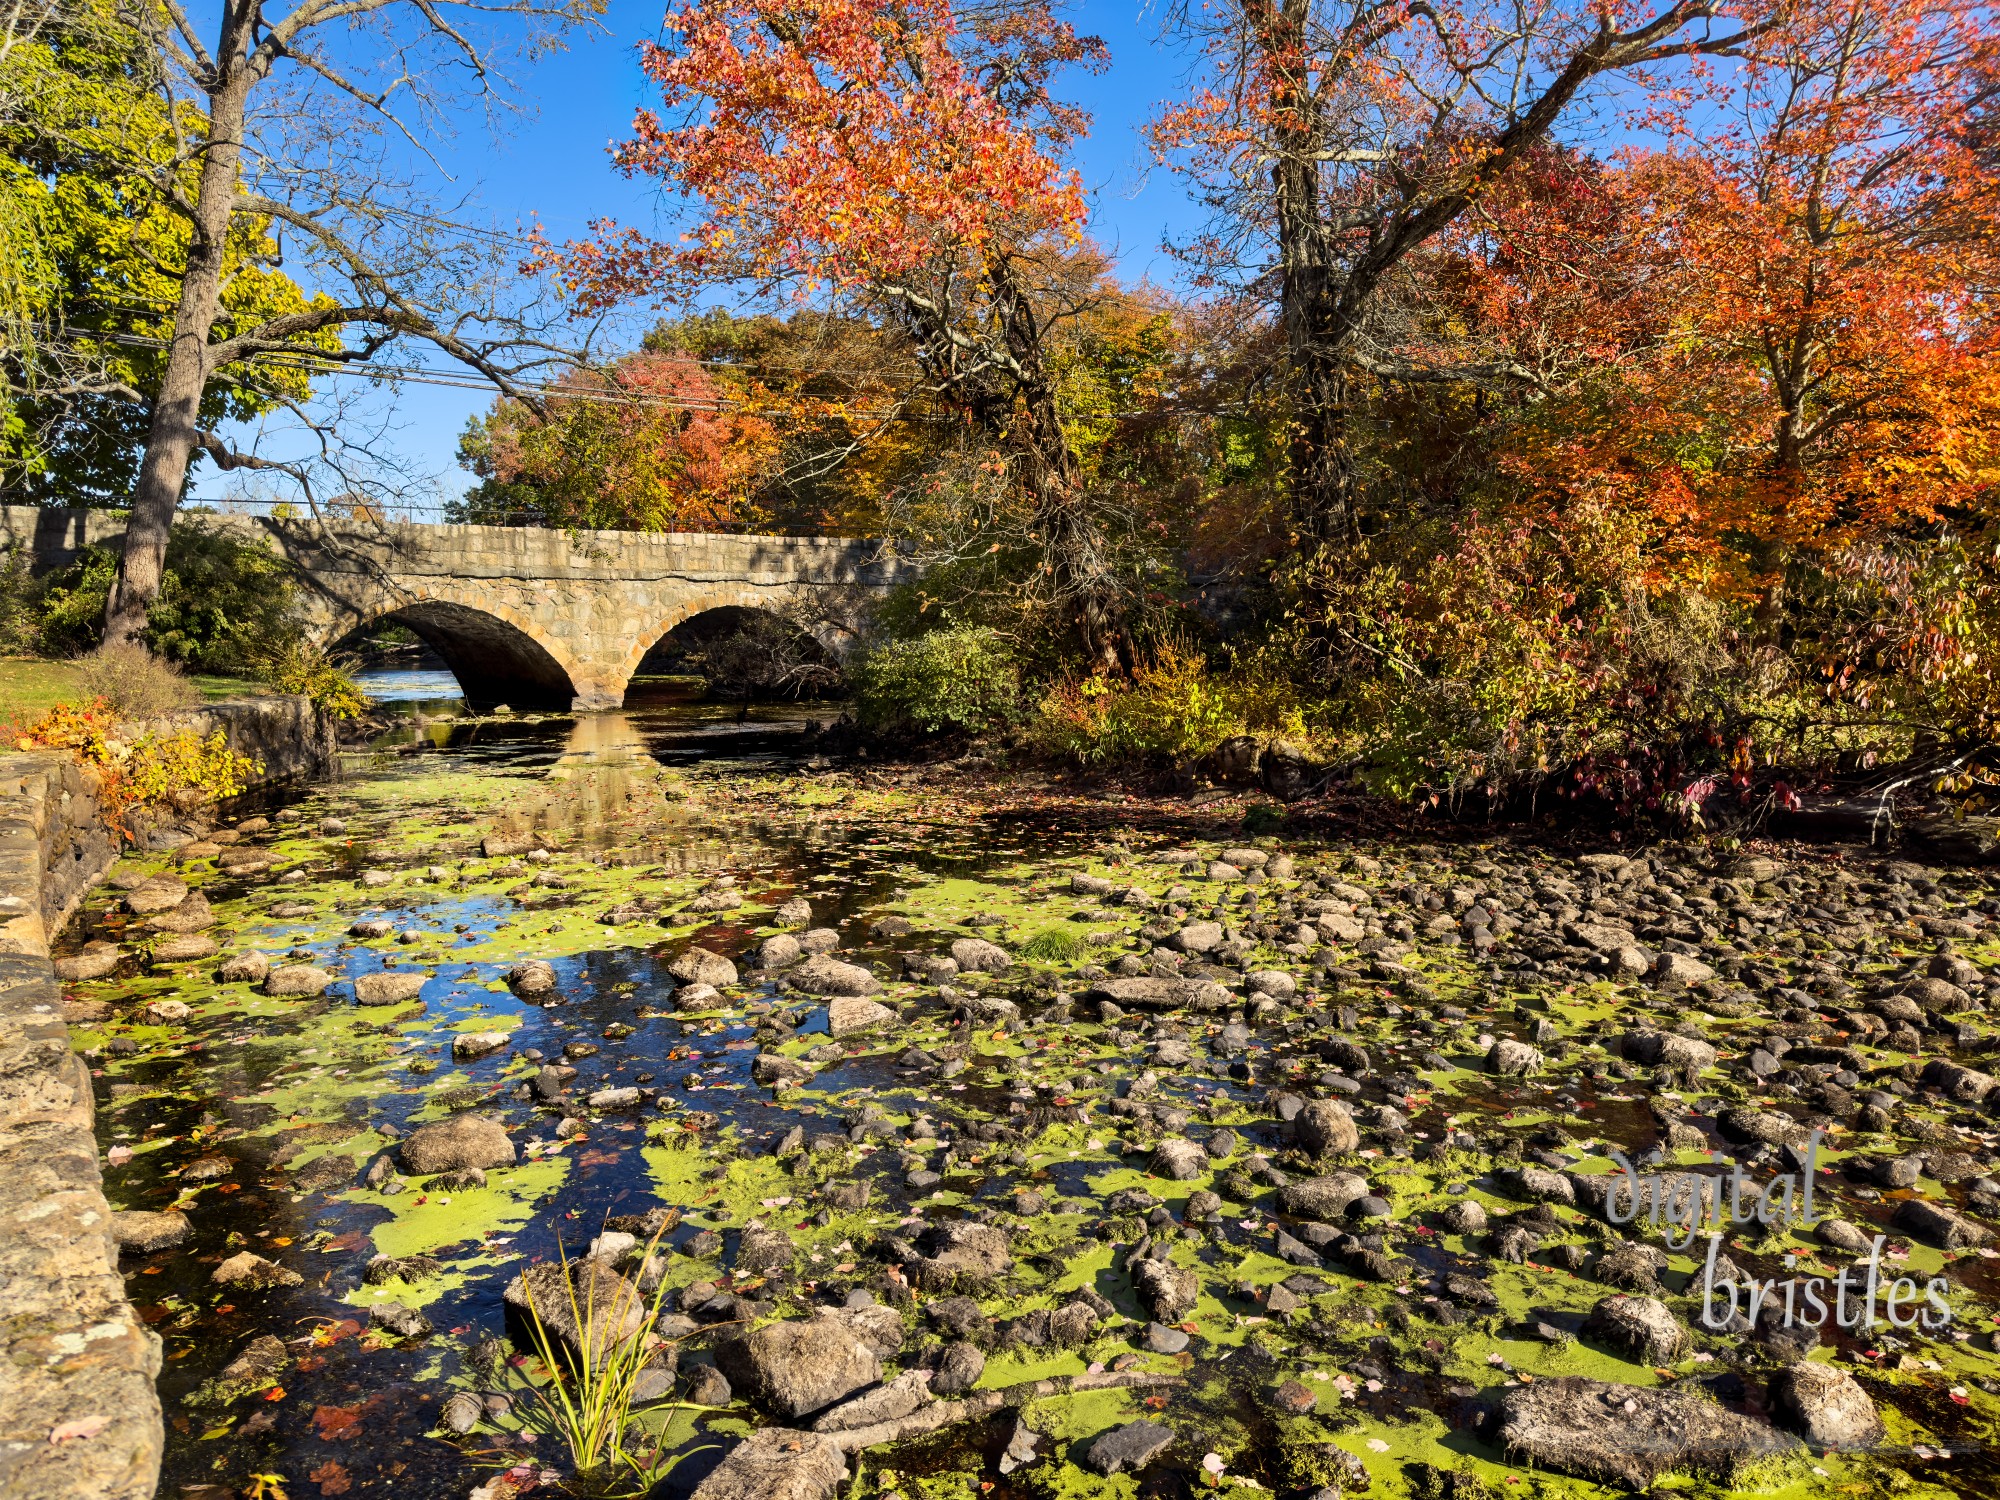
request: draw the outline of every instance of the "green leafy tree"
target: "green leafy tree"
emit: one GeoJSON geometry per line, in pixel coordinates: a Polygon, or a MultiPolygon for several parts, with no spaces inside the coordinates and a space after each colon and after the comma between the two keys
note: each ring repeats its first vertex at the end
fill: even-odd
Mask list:
{"type": "MultiPolygon", "coordinates": [[[[180,269],[187,262],[189,221],[169,201],[194,189],[199,165],[177,159],[199,127],[198,115],[163,91],[143,15],[130,0],[63,0],[44,9],[38,26],[19,30],[0,60],[0,309],[9,333],[0,365],[6,410],[0,421],[0,488],[13,500],[48,504],[118,506],[130,500],[164,368],[180,269]]],[[[282,250],[265,215],[234,219],[225,248],[220,293],[224,329],[248,327],[326,304],[307,295],[282,269],[282,250]]],[[[201,398],[201,425],[253,419],[310,393],[302,368],[241,360],[220,368],[201,398]]]]}

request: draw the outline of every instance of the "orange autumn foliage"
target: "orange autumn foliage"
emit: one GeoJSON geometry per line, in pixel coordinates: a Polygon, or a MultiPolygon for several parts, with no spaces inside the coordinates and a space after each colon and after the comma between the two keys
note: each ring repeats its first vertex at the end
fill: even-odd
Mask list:
{"type": "Polygon", "coordinates": [[[642,48],[642,67],[661,92],[661,107],[641,110],[615,161],[626,174],[658,177],[689,207],[688,225],[670,240],[600,223],[596,240],[568,247],[560,261],[587,300],[601,305],[628,296],[673,296],[723,281],[796,292],[865,290],[900,280],[945,256],[978,259],[998,246],[1046,232],[1074,242],[1085,221],[1080,181],[1052,155],[1082,129],[1083,117],[1048,94],[1049,75],[1064,63],[1094,61],[1102,48],[1057,19],[1042,0],[962,17],[949,0],[692,0],[667,11],[660,42],[642,48]]]}
{"type": "Polygon", "coordinates": [[[1532,493],[1594,495],[1638,506],[1655,520],[1659,545],[1681,572],[1762,592],[1789,558],[1822,556],[1987,511],[2000,475],[2000,331],[1986,294],[1999,270],[2000,160],[1980,122],[1993,86],[1996,45],[1983,10],[1959,0],[1867,0],[1801,9],[1758,53],[1712,79],[1702,102],[1648,115],[1651,138],[1599,172],[1576,168],[1577,196],[1514,191],[1485,207],[1488,244],[1538,247],[1534,270],[1487,255],[1473,277],[1482,314],[1532,343],[1565,326],[1593,358],[1561,375],[1553,400],[1516,430],[1507,470],[1532,493]],[[1580,255],[1549,255],[1590,224],[1580,255]],[[1539,270],[1559,261],[1569,276],[1539,270]]]}

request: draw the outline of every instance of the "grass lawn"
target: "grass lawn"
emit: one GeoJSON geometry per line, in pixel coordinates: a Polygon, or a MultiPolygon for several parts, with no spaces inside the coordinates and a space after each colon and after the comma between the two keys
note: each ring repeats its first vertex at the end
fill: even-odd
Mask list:
{"type": "MultiPolygon", "coordinates": [[[[59,702],[74,701],[78,695],[75,670],[68,662],[22,658],[0,658],[0,723],[22,724],[33,720],[59,702]]],[[[262,694],[270,690],[262,684],[224,677],[193,675],[189,679],[205,701],[262,694]]]]}

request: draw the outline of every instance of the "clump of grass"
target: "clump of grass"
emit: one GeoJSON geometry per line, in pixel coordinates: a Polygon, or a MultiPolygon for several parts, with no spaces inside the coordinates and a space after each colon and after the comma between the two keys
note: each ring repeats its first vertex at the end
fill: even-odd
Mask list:
{"type": "Polygon", "coordinates": [[[1020,945],[1019,951],[1024,957],[1035,960],[1054,962],[1068,961],[1083,952],[1086,946],[1085,937],[1070,927],[1049,927],[1035,934],[1020,945]]]}
{"type": "Polygon", "coordinates": [[[86,699],[101,699],[110,711],[122,720],[144,720],[194,705],[199,695],[179,667],[137,643],[108,643],[74,661],[77,686],[86,699]]]}
{"type": "MultiPolygon", "coordinates": [[[[576,1343],[572,1347],[554,1333],[535,1300],[532,1281],[524,1277],[530,1338],[548,1374],[547,1382],[534,1388],[529,1424],[564,1444],[577,1475],[605,1493],[641,1493],[669,1473],[682,1455],[667,1455],[669,1425],[650,1438],[633,1414],[641,1407],[680,1410],[683,1404],[667,1400],[640,1403],[637,1393],[641,1375],[670,1341],[660,1337],[655,1328],[665,1290],[662,1283],[635,1323],[623,1298],[609,1305],[597,1294],[598,1277],[586,1274],[581,1293],[575,1266],[559,1246],[560,1266],[576,1343]],[[628,1480],[638,1487],[627,1492],[619,1487],[628,1480]]],[[[658,1235],[644,1249],[649,1260],[658,1244],[658,1235]]]]}

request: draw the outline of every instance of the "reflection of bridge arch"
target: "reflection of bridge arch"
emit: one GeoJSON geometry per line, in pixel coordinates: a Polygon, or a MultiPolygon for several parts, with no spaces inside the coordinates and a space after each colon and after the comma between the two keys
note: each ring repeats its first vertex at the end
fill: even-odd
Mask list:
{"type": "MultiPolygon", "coordinates": [[[[616,708],[639,661],[675,626],[711,608],[730,606],[767,610],[798,621],[834,655],[846,654],[872,603],[918,571],[893,545],[861,539],[605,532],[286,518],[201,516],[198,523],[244,530],[291,562],[303,593],[311,638],[330,644],[374,619],[400,617],[441,652],[472,695],[491,702],[560,702],[564,693],[578,710],[616,708]]],[[[0,507],[0,552],[25,547],[37,572],[66,566],[84,544],[121,542],[120,520],[104,512],[55,512],[32,507],[0,507]]]]}
{"type": "Polygon", "coordinates": [[[444,660],[473,708],[488,708],[504,702],[512,706],[568,708],[577,697],[575,665],[562,641],[541,639],[535,621],[508,604],[488,599],[476,605],[446,589],[427,589],[425,597],[400,600],[388,599],[363,619],[350,612],[329,622],[322,633],[327,645],[383,623],[398,623],[410,629],[444,660]]]}

